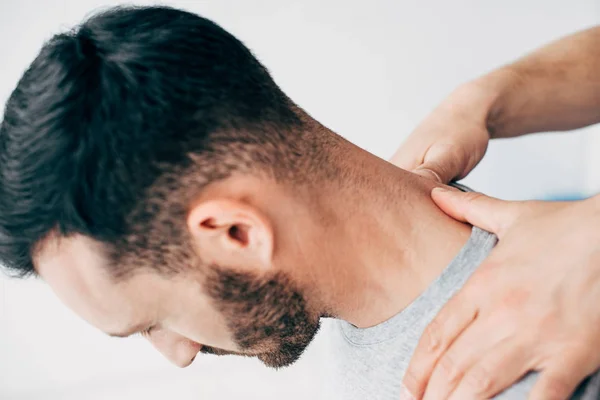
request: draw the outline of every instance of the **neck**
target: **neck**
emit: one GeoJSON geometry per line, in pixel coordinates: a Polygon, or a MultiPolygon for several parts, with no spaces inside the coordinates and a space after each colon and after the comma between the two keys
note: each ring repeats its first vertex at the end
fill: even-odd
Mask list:
{"type": "Polygon", "coordinates": [[[329,253],[320,249],[328,259],[319,265],[328,265],[317,273],[321,290],[319,296],[334,316],[362,328],[376,325],[394,316],[419,296],[444,269],[464,245],[470,236],[471,228],[450,218],[438,209],[430,198],[430,192],[437,184],[400,169],[360,149],[352,147],[346,160],[351,160],[352,165],[343,166],[352,182],[345,182],[324,194],[330,205],[327,213],[336,217],[325,227],[329,253]]]}

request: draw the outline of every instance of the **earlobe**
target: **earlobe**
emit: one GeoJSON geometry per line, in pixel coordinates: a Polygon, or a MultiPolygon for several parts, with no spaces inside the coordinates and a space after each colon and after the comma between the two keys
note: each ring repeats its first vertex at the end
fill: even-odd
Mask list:
{"type": "Polygon", "coordinates": [[[226,199],[206,201],[197,205],[189,213],[187,221],[188,228],[199,252],[203,257],[210,256],[212,262],[219,264],[232,263],[239,265],[250,262],[254,264],[260,263],[264,267],[270,267],[273,253],[273,233],[271,225],[265,216],[257,209],[242,202],[226,199]]]}

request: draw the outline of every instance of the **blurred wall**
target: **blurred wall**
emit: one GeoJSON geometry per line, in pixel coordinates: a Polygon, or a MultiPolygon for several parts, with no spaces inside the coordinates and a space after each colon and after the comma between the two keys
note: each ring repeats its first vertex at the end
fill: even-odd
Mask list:
{"type": "MultiPolygon", "coordinates": [[[[498,3],[473,0],[443,1],[350,1],[215,0],[211,1],[173,1],[166,4],[188,9],[215,20],[243,40],[268,67],[284,90],[321,122],[367,150],[387,159],[422,118],[455,86],[519,56],[555,38],[600,22],[600,6],[597,0],[506,0],[498,3]]],[[[64,308],[41,281],[18,282],[0,278],[0,399],[8,399],[178,399],[320,399],[326,343],[321,336],[297,365],[280,372],[269,371],[255,361],[232,358],[199,357],[192,367],[182,370],[172,367],[140,338],[114,339],[103,336],[64,308]]],[[[505,199],[553,198],[589,195],[600,191],[600,128],[593,127],[579,133],[539,136],[493,143],[485,160],[465,182],[474,188],[505,199]]],[[[95,10],[118,2],[87,0],[0,0],[0,100],[4,103],[24,70],[44,42],[55,32],[69,28],[95,10]]]]}

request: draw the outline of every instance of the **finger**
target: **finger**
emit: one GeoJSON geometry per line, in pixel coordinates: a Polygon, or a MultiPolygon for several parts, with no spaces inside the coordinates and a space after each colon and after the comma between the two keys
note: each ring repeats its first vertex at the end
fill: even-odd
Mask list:
{"type": "Polygon", "coordinates": [[[401,391],[400,395],[399,400],[416,400],[416,399],[408,389],[403,385],[401,387],[401,391]]]}
{"type": "Polygon", "coordinates": [[[580,361],[589,359],[586,354],[582,354],[571,352],[567,357],[557,358],[557,362],[546,368],[541,372],[537,382],[530,393],[529,400],[567,400],[580,383],[583,377],[587,376],[593,369],[590,370],[588,363],[580,361]]]}
{"type": "Polygon", "coordinates": [[[443,144],[435,144],[428,149],[424,157],[423,161],[413,172],[418,173],[418,171],[427,171],[426,173],[437,178],[436,181],[446,184],[454,179],[465,175],[466,161],[460,153],[456,151],[456,147],[449,144],[443,144]]]}
{"type": "Polygon", "coordinates": [[[421,398],[424,392],[432,372],[438,360],[453,342],[474,320],[477,314],[476,302],[464,295],[459,293],[446,304],[425,330],[419,341],[403,379],[404,386],[417,398],[421,398]]]}
{"type": "Polygon", "coordinates": [[[441,188],[434,188],[432,192],[432,198],[437,205],[447,214],[455,219],[466,222],[483,229],[501,236],[505,231],[519,216],[521,203],[505,201],[486,196],[482,194],[474,192],[461,192],[451,191],[441,188]]]}
{"type": "Polygon", "coordinates": [[[476,399],[488,399],[501,392],[516,382],[527,373],[530,368],[527,363],[528,357],[528,347],[524,345],[518,345],[512,340],[505,340],[500,343],[491,350],[484,354],[482,358],[467,370],[449,399],[453,400],[476,399]]]}
{"type": "Polygon", "coordinates": [[[510,328],[506,325],[505,326],[483,322],[479,318],[466,329],[460,335],[440,358],[436,364],[429,381],[423,399],[428,400],[447,399],[459,384],[468,370],[479,361],[482,356],[489,353],[497,346],[511,336],[510,328]]]}
{"type": "Polygon", "coordinates": [[[422,164],[428,148],[432,145],[424,143],[419,134],[411,134],[408,138],[397,150],[390,159],[390,162],[400,168],[410,171],[422,164]]]}

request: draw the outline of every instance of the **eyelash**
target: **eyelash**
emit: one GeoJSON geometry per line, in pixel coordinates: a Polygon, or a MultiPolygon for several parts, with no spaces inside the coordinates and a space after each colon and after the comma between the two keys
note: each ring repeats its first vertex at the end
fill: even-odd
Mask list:
{"type": "Polygon", "coordinates": [[[142,336],[145,336],[149,334],[154,328],[152,325],[151,327],[150,327],[143,331],[142,331],[138,333],[142,336]]]}

